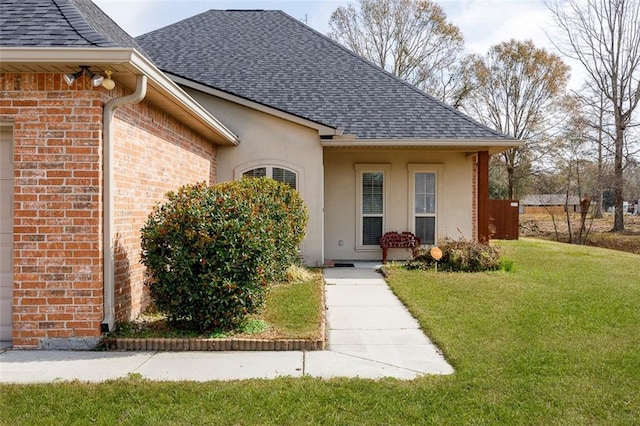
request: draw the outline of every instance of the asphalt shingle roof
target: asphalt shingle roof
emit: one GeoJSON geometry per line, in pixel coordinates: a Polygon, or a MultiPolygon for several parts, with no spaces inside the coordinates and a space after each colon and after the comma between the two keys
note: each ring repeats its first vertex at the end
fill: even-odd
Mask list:
{"type": "Polygon", "coordinates": [[[0,0],[0,46],[5,47],[114,47],[137,48],[135,40],[123,30],[90,0],[0,0]]]}
{"type": "Polygon", "coordinates": [[[398,79],[281,11],[229,11],[211,10],[138,37],[136,41],[163,71],[220,90],[335,128],[344,127],[346,134],[354,134],[359,138],[382,139],[480,139],[503,140],[509,138],[478,123],[451,107],[440,102],[398,79]]]}

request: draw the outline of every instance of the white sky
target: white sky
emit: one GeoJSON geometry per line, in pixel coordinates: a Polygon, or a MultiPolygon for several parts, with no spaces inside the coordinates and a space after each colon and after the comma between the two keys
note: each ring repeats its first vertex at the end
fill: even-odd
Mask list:
{"type": "MultiPolygon", "coordinates": [[[[332,11],[353,1],[343,0],[94,0],[95,3],[126,31],[134,37],[173,23],[210,9],[274,9],[281,10],[302,21],[325,35],[329,29],[328,23],[332,11]]],[[[531,39],[539,47],[543,47],[551,51],[556,51],[544,31],[553,31],[554,26],[552,17],[542,0],[435,0],[442,6],[451,22],[461,28],[465,38],[466,49],[470,53],[485,54],[490,46],[513,38],[519,40],[531,39]]],[[[572,86],[580,85],[574,79],[572,86]]]]}

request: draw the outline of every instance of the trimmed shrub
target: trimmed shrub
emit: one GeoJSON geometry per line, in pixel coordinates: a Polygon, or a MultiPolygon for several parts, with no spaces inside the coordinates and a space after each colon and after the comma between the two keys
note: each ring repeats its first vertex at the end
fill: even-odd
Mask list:
{"type": "MultiPolygon", "coordinates": [[[[500,268],[500,256],[498,248],[488,244],[484,244],[474,241],[463,239],[457,241],[450,239],[445,239],[443,244],[439,246],[443,253],[442,259],[438,263],[438,269],[443,271],[464,272],[476,272],[496,270],[500,268]]],[[[419,254],[407,262],[406,267],[409,269],[432,269],[435,265],[435,260],[430,256],[429,251],[422,250],[419,254]]]]}
{"type": "Polygon", "coordinates": [[[142,262],[147,268],[151,298],[159,310],[165,313],[172,325],[183,324],[188,328],[203,331],[234,328],[249,314],[256,312],[264,301],[270,280],[284,276],[289,261],[297,256],[297,248],[304,237],[306,222],[306,210],[298,193],[287,186],[266,178],[229,182],[208,187],[204,184],[188,185],[166,195],[168,201],[154,208],[142,230],[142,262]],[[290,220],[299,220],[301,224],[291,224],[290,220]]]}
{"type": "Polygon", "coordinates": [[[308,219],[308,213],[303,201],[298,192],[287,185],[266,177],[262,178],[244,178],[240,180],[225,182],[215,185],[222,191],[231,193],[235,197],[251,200],[253,208],[253,213],[259,216],[266,226],[262,231],[264,239],[270,243],[266,248],[266,257],[264,266],[269,280],[278,281],[284,280],[287,268],[298,259],[299,247],[305,236],[308,219]]]}

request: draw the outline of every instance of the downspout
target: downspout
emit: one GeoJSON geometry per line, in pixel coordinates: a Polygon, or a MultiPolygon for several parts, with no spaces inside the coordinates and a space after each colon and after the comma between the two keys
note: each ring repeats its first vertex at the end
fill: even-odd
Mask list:
{"type": "Polygon", "coordinates": [[[114,113],[117,108],[126,104],[137,104],[145,98],[147,91],[147,76],[138,74],[136,81],[136,89],[132,94],[118,98],[111,99],[105,105],[103,111],[103,311],[104,315],[101,326],[101,332],[105,333],[113,330],[115,322],[115,264],[114,241],[115,237],[114,228],[114,195],[113,145],[112,141],[114,113]]]}

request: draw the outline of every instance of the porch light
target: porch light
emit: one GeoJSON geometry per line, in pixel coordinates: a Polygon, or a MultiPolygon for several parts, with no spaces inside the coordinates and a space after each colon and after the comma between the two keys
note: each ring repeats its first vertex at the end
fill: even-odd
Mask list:
{"type": "Polygon", "coordinates": [[[110,90],[114,89],[115,85],[115,83],[111,78],[113,71],[109,70],[105,71],[106,76],[102,82],[102,87],[103,87],[108,90],[110,90]]]}

